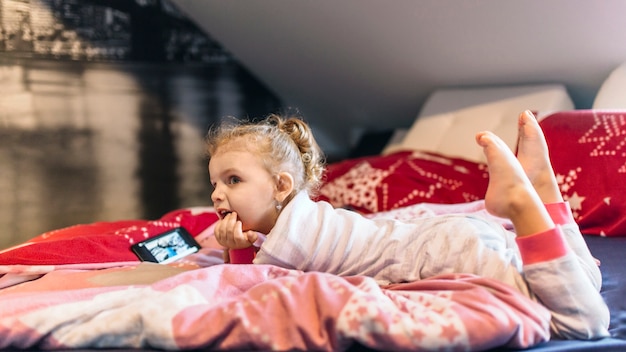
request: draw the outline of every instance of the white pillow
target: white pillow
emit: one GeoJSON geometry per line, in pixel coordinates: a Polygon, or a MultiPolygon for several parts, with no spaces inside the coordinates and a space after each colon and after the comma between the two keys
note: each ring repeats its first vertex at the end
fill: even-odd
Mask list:
{"type": "Polygon", "coordinates": [[[438,89],[430,95],[421,108],[418,116],[426,116],[444,113],[489,103],[501,102],[501,101],[514,98],[525,97],[524,103],[528,105],[527,109],[536,110],[558,110],[569,109],[574,106],[571,100],[564,85],[560,84],[541,84],[537,85],[488,86],[482,87],[454,88],[438,89]],[[529,96],[536,93],[542,93],[544,94],[529,96]]]}
{"type": "Polygon", "coordinates": [[[611,72],[608,78],[604,81],[597,94],[593,103],[592,109],[626,109],[626,62],[611,72]]]}
{"type": "Polygon", "coordinates": [[[476,162],[486,162],[483,153],[476,143],[474,137],[477,132],[484,130],[490,130],[502,138],[513,151],[516,147],[517,137],[517,120],[520,113],[527,109],[539,112],[538,119],[555,111],[574,109],[573,103],[563,88],[539,92],[479,105],[435,115],[419,117],[411,127],[400,145],[392,148],[386,148],[385,153],[401,150],[419,150],[436,152],[448,156],[457,157],[476,162]]]}
{"type": "MultiPolygon", "coordinates": [[[[503,103],[516,104],[510,109],[522,111],[528,109],[542,112],[568,110],[575,108],[564,86],[560,84],[542,84],[536,85],[500,86],[464,88],[440,89],[433,92],[423,105],[416,121],[428,116],[454,112],[458,110],[489,104],[497,104],[493,109],[501,108],[503,103]]],[[[398,129],[381,153],[385,155],[403,149],[403,142],[410,129],[398,129]]],[[[435,129],[448,127],[442,126],[429,126],[435,129]]],[[[430,148],[424,150],[437,151],[430,148]]],[[[516,120],[517,114],[512,117],[516,120]]]]}

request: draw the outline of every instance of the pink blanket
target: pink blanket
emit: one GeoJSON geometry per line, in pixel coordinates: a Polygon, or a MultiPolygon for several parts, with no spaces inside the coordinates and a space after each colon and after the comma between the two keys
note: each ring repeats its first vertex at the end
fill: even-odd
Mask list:
{"type": "MultiPolygon", "coordinates": [[[[251,265],[224,265],[212,229],[217,217],[212,208],[179,209],[154,221],[137,220],[79,225],[43,234],[23,244],[0,252],[0,348],[33,348],[56,349],[81,348],[155,348],[171,350],[203,348],[219,349],[344,350],[355,343],[375,349],[387,350],[410,349],[434,350],[438,349],[481,350],[499,347],[526,348],[549,339],[549,311],[507,286],[492,280],[471,276],[442,276],[422,281],[382,287],[369,277],[340,277],[318,272],[305,273],[271,266],[251,265]],[[131,244],[177,226],[184,226],[204,246],[200,252],[168,265],[139,262],[129,249],[131,244]]],[[[481,201],[450,206],[422,204],[369,215],[402,218],[414,218],[439,213],[459,212],[485,214],[481,201]]]]}
{"type": "Polygon", "coordinates": [[[356,343],[372,348],[385,350],[412,349],[435,350],[439,349],[480,350],[501,346],[524,348],[549,339],[549,312],[504,284],[478,277],[447,275],[417,282],[380,287],[369,277],[340,277],[318,272],[304,273],[271,266],[251,265],[215,265],[203,267],[151,264],[108,263],[97,270],[98,265],[40,266],[6,266],[1,268],[6,275],[27,277],[32,280],[0,290],[0,348],[155,348],[171,350],[202,348],[224,349],[343,350],[356,343]]]}

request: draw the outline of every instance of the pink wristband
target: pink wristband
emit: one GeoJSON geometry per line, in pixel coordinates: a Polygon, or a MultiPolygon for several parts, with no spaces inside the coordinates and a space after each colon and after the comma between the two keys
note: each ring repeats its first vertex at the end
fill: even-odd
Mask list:
{"type": "Polygon", "coordinates": [[[254,246],[251,246],[246,248],[240,249],[230,249],[229,252],[230,264],[252,264],[256,254],[256,250],[254,246]]]}

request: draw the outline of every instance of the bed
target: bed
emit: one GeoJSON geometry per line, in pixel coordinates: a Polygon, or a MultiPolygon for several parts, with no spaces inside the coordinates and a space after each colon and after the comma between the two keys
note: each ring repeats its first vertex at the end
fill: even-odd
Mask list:
{"type": "Polygon", "coordinates": [[[409,129],[397,131],[381,152],[372,155],[357,157],[330,164],[319,198],[373,217],[409,218],[456,212],[485,214],[481,200],[487,185],[487,171],[481,155],[462,138],[468,128],[486,128],[498,131],[514,150],[514,134],[509,133],[519,112],[529,108],[537,113],[551,148],[555,171],[593,255],[600,260],[604,284],[601,292],[611,310],[610,337],[592,341],[562,341],[550,339],[547,310],[503,284],[483,278],[461,274],[447,274],[417,282],[380,286],[368,277],[340,277],[318,272],[307,273],[261,265],[223,265],[221,250],[211,233],[218,218],[212,207],[177,209],[156,220],[125,220],[77,225],[45,233],[24,243],[0,252],[0,348],[7,350],[82,350],[105,349],[128,350],[457,350],[626,351],[626,270],[621,259],[626,249],[626,194],[616,186],[626,182],[626,158],[622,152],[626,130],[626,110],[574,109],[565,89],[558,85],[459,89],[435,91],[409,129]],[[129,249],[131,245],[175,227],[184,227],[203,246],[200,251],[168,265],[140,262],[129,249]]]}

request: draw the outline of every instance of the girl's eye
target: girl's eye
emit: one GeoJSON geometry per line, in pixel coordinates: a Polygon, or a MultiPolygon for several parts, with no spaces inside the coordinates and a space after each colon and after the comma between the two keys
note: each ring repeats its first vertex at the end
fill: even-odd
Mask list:
{"type": "Polygon", "coordinates": [[[236,176],[231,176],[229,179],[229,184],[236,184],[240,182],[241,182],[240,178],[236,176]]]}

